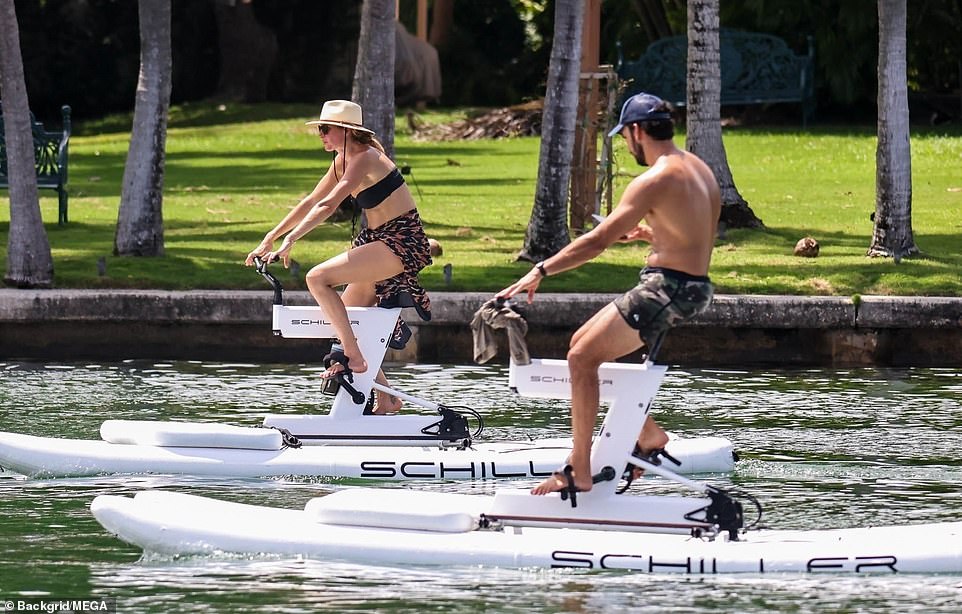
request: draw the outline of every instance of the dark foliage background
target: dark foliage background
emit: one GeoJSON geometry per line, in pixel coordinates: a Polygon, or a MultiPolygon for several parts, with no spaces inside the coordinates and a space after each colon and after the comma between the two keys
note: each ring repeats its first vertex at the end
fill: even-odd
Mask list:
{"type": "MultiPolygon", "coordinates": [[[[76,118],[95,117],[132,110],[140,64],[136,0],[16,0],[30,106],[40,118],[57,124],[61,104],[71,104],[76,118]]],[[[453,25],[446,45],[439,49],[443,80],[442,106],[501,106],[542,96],[551,43],[552,0],[455,0],[453,25]]],[[[721,26],[770,33],[783,37],[795,52],[805,52],[808,35],[815,40],[819,119],[873,120],[875,112],[877,41],[877,10],[875,1],[825,0],[745,0],[721,3],[721,26]]],[[[254,0],[253,7],[257,22],[272,31],[279,47],[269,75],[267,100],[290,102],[313,102],[350,95],[359,29],[360,0],[254,0]]],[[[912,109],[917,118],[944,121],[962,116],[959,86],[962,64],[962,0],[909,0],[908,61],[912,109]]],[[[216,98],[221,63],[214,3],[221,0],[173,0],[173,104],[216,98]]],[[[602,5],[601,62],[616,62],[615,40],[622,41],[626,56],[638,56],[660,31],[664,34],[684,34],[686,9],[684,0],[605,0],[602,5]]],[[[414,32],[416,2],[401,0],[401,20],[414,32]]]]}

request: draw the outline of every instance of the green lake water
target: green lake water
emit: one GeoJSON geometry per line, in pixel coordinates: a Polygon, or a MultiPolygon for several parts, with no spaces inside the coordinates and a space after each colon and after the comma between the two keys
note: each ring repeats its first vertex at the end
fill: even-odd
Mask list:
{"type": "MultiPolygon", "coordinates": [[[[143,557],[141,551],[107,534],[88,512],[89,503],[98,493],[127,495],[146,488],[175,490],[255,504],[294,507],[350,483],[323,478],[257,479],[198,478],[158,475],[36,480],[0,471],[0,612],[6,600],[113,598],[119,612],[303,612],[307,611],[464,612],[962,612],[962,575],[738,575],[701,577],[598,571],[354,565],[340,561],[253,557],[143,557]]],[[[765,508],[764,525],[773,528],[829,528],[962,520],[962,369],[672,370],[657,396],[653,413],[665,427],[685,435],[722,435],[732,440],[741,457],[733,474],[704,476],[711,484],[742,488],[757,497],[765,508]]],[[[0,430],[76,438],[99,438],[98,428],[105,419],[198,420],[256,426],[265,413],[306,413],[326,410],[331,398],[319,395],[317,366],[139,362],[74,364],[0,363],[0,430]]],[[[394,366],[387,371],[395,387],[440,402],[473,407],[485,416],[485,440],[569,435],[567,403],[520,398],[509,392],[504,366],[394,366]]],[[[405,486],[459,492],[489,492],[508,483],[417,482],[405,486]]],[[[647,478],[637,487],[642,493],[667,494],[682,491],[660,478],[647,478]]]]}

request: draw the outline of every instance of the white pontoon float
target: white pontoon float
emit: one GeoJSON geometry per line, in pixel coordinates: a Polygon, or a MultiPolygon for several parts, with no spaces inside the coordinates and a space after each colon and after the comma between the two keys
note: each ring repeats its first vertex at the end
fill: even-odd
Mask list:
{"type": "MultiPolygon", "coordinates": [[[[401,309],[348,307],[349,318],[370,368],[349,378],[339,374],[326,389],[335,395],[329,413],[320,415],[266,415],[262,428],[210,423],[109,420],[101,424],[101,440],[78,440],[0,432],[0,467],[33,477],[85,476],[118,473],[145,473],[251,477],[305,475],[396,480],[534,478],[546,476],[565,459],[572,443],[567,438],[493,442],[475,441],[481,430],[481,416],[471,409],[438,404],[381,385],[375,382],[401,309]],[[370,415],[364,412],[374,389],[385,391],[429,410],[430,414],[370,415]],[[467,417],[456,409],[473,415],[478,424],[470,428],[467,417]]],[[[334,338],[334,330],[319,306],[284,306],[282,286],[261,263],[257,270],[274,286],[273,331],[286,338],[334,338]]],[[[681,461],[679,470],[685,473],[731,472],[735,459],[730,440],[721,437],[673,438],[666,447],[667,454],[681,461]]],[[[567,365],[563,361],[537,360],[526,366],[511,365],[509,385],[522,395],[559,399],[570,399],[567,365]]],[[[650,371],[646,365],[610,364],[601,369],[602,387],[620,387],[636,409],[641,398],[635,392],[636,380],[650,371]]]]}
{"type": "MultiPolygon", "coordinates": [[[[500,489],[492,496],[413,491],[405,489],[345,488],[309,501],[303,509],[285,509],[239,504],[173,492],[145,491],[130,497],[99,495],[91,504],[91,512],[108,531],[146,551],[170,555],[207,555],[230,554],[299,556],[370,563],[602,569],[625,569],[655,573],[715,574],[737,572],[848,572],[853,574],[907,572],[962,572],[962,522],[827,530],[753,530],[762,510],[750,495],[723,490],[676,474],[655,460],[636,457],[630,451],[666,369],[647,362],[641,370],[628,365],[605,365],[605,374],[615,374],[601,390],[601,397],[611,403],[601,430],[594,442],[590,459],[596,485],[590,492],[565,491],[538,497],[520,489],[500,489]],[[618,479],[628,463],[679,482],[698,496],[635,496],[619,493],[618,479]],[[747,528],[740,498],[751,501],[756,509],[747,528]],[[616,376],[623,369],[631,369],[631,379],[616,376]]],[[[544,361],[540,366],[513,370],[513,383],[529,393],[544,383],[540,367],[567,371],[563,361],[544,361]]]]}

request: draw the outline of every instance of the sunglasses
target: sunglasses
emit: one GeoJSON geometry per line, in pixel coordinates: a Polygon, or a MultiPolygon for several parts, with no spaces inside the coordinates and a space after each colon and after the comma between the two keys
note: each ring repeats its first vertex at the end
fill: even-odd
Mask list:
{"type": "Polygon", "coordinates": [[[326,135],[330,132],[331,126],[324,124],[318,126],[318,134],[321,135],[326,135]]]}

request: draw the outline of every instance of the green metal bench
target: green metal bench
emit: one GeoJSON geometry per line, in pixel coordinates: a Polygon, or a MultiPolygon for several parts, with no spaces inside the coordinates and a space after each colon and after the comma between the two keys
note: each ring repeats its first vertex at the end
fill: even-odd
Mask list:
{"type": "MultiPolygon", "coordinates": [[[[66,186],[68,179],[68,145],[71,132],[70,107],[65,105],[62,107],[63,131],[45,131],[43,124],[37,121],[32,112],[30,116],[34,144],[35,166],[38,188],[52,189],[58,191],[59,201],[58,224],[65,224],[68,220],[68,197],[66,186]]],[[[9,183],[3,121],[0,114],[0,188],[9,188],[9,183]]]]}
{"type": "MultiPolygon", "coordinates": [[[[815,110],[813,73],[814,69],[814,45],[812,37],[808,37],[808,49],[806,55],[796,55],[782,39],[766,34],[720,29],[721,105],[754,105],[780,103],[800,103],[804,126],[815,110]]],[[[687,36],[681,35],[657,40],[649,46],[641,57],[634,61],[624,62],[619,42],[617,72],[622,80],[628,82],[625,92],[626,97],[642,91],[657,95],[678,107],[685,107],[687,95],[687,36]]]]}

